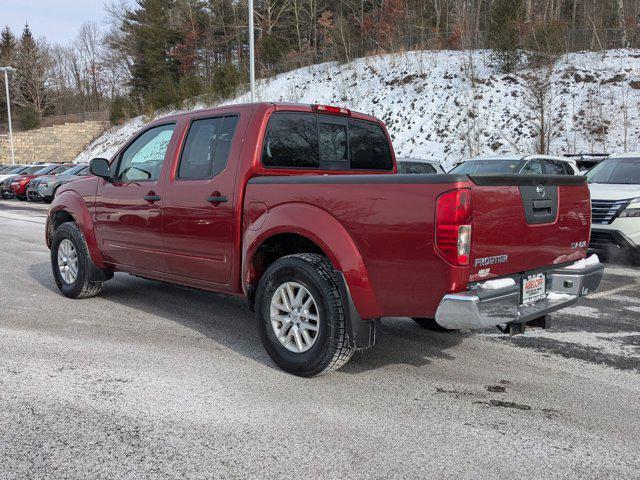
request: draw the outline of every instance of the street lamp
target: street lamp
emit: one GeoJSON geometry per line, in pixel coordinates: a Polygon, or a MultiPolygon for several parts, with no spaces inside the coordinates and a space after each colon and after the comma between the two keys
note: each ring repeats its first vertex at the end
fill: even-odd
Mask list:
{"type": "Polygon", "coordinates": [[[249,44],[250,64],[249,68],[250,72],[250,82],[251,102],[255,102],[255,57],[254,34],[254,4],[253,0],[248,0],[249,30],[249,44]]]}
{"type": "Polygon", "coordinates": [[[9,134],[9,138],[11,157],[11,163],[14,164],[15,163],[14,148],[13,140],[12,123],[10,102],[8,74],[16,72],[16,69],[8,66],[0,67],[0,72],[4,72],[5,87],[7,107],[8,120],[9,134]]]}

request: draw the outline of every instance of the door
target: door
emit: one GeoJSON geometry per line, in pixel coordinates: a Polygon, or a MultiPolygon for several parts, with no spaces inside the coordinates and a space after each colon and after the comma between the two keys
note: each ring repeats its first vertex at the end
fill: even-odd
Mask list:
{"type": "Polygon", "coordinates": [[[142,133],[121,152],[112,167],[113,178],[111,182],[104,180],[100,181],[97,193],[95,215],[95,232],[106,260],[119,265],[164,273],[167,269],[163,253],[161,211],[163,190],[162,185],[162,172],[176,125],[168,124],[150,128],[142,133]]]}
{"type": "Polygon", "coordinates": [[[234,214],[236,174],[242,143],[240,134],[235,142],[234,135],[240,120],[240,115],[230,114],[216,117],[196,119],[191,122],[182,150],[178,166],[169,176],[165,185],[163,215],[164,246],[167,253],[167,260],[170,273],[219,285],[229,285],[232,265],[232,255],[235,242],[234,236],[236,223],[234,214]]]}

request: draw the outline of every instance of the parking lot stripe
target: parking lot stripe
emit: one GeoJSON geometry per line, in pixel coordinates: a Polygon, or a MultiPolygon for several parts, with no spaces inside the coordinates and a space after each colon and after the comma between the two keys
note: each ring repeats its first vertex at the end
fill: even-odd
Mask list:
{"type": "Polygon", "coordinates": [[[625,285],[608,290],[591,294],[590,294],[588,298],[603,298],[616,293],[630,289],[636,287],[640,288],[640,281],[636,281],[627,285],[625,285]]]}

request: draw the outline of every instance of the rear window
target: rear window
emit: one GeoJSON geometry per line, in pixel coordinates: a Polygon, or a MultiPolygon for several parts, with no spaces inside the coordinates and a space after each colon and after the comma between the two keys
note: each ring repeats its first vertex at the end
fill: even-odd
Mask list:
{"type": "Polygon", "coordinates": [[[383,129],[375,123],[336,116],[305,113],[275,113],[270,119],[263,148],[262,161],[265,166],[269,167],[350,170],[348,169],[371,170],[393,170],[393,163],[389,143],[383,129]]]}
{"type": "Polygon", "coordinates": [[[472,174],[493,173],[498,174],[505,173],[514,173],[520,163],[520,160],[469,160],[457,166],[448,173],[472,174]]]}
{"type": "Polygon", "coordinates": [[[274,114],[269,121],[263,152],[262,161],[265,166],[274,167],[305,168],[319,168],[319,144],[316,114],[274,114]]]}
{"type": "Polygon", "coordinates": [[[568,173],[565,167],[565,162],[554,160],[550,160],[546,159],[545,162],[545,168],[546,174],[555,175],[567,175],[568,173]]]}

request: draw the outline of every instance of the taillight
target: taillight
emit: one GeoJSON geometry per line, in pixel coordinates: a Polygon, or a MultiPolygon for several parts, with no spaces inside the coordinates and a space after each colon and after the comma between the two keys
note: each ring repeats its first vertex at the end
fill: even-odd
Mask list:
{"type": "Polygon", "coordinates": [[[435,242],[436,250],[445,260],[454,265],[461,266],[469,265],[470,260],[472,220],[471,191],[465,188],[445,192],[438,197],[436,203],[436,223],[435,242]]]}

